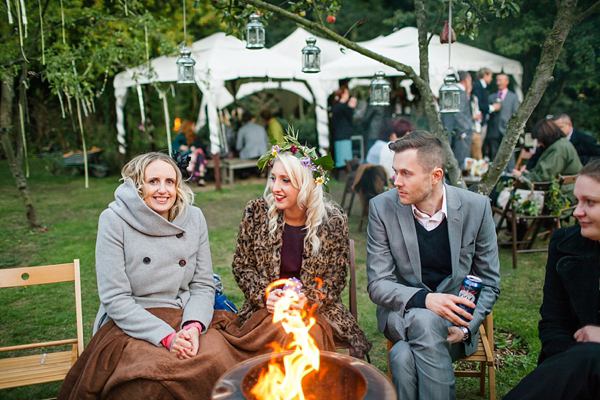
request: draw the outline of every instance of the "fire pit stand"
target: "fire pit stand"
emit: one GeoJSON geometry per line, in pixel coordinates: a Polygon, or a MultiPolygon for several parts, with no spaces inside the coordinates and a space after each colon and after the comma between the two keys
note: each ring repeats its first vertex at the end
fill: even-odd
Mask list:
{"type": "MultiPolygon", "coordinates": [[[[342,354],[330,352],[320,352],[320,371],[312,372],[303,379],[303,388],[306,399],[351,400],[373,399],[378,400],[393,400],[397,398],[393,386],[387,377],[371,365],[361,360],[342,354]]],[[[255,399],[251,392],[261,373],[267,370],[272,354],[266,354],[246,361],[238,365],[220,378],[213,390],[212,400],[236,400],[255,399]]],[[[276,355],[275,360],[282,365],[284,356],[292,352],[284,352],[276,355]]]]}

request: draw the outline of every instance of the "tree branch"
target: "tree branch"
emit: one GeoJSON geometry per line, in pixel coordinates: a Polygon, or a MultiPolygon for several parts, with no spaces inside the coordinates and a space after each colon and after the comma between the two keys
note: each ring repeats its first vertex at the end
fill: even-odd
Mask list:
{"type": "Polygon", "coordinates": [[[584,20],[591,16],[594,13],[600,9],[600,1],[599,1],[590,6],[589,8],[573,18],[573,25],[579,24],[580,23],[584,20]]]}
{"type": "MultiPolygon", "coordinates": [[[[319,33],[356,52],[372,59],[397,70],[403,73],[414,82],[421,94],[423,99],[425,109],[431,132],[442,141],[446,157],[446,164],[445,166],[452,184],[465,187],[458,164],[447,139],[446,131],[442,124],[436,105],[435,97],[431,91],[429,84],[428,73],[421,78],[411,67],[376,53],[353,42],[320,24],[308,20],[276,6],[260,0],[239,0],[241,3],[250,4],[258,8],[270,11],[319,33]]],[[[424,31],[424,51],[427,52],[426,40],[427,28],[422,28],[418,31],[424,31]]],[[[415,0],[415,8],[420,7],[424,10],[423,0],[415,0]]],[[[420,58],[426,62],[428,66],[428,57],[420,58]]],[[[423,51],[422,46],[420,42],[420,55],[423,51]]]]}
{"type": "Polygon", "coordinates": [[[446,8],[444,3],[444,6],[438,17],[438,18],[434,26],[428,39],[427,40],[427,46],[429,45],[437,29],[445,14],[446,8]]]}

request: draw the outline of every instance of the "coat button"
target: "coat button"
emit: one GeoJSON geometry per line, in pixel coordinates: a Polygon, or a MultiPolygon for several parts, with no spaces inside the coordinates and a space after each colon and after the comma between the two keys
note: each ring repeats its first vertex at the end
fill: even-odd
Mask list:
{"type": "Polygon", "coordinates": [[[178,238],[182,238],[183,237],[183,233],[178,233],[180,234],[176,234],[177,239],[178,238]]]}
{"type": "Polygon", "coordinates": [[[179,263],[180,267],[184,267],[186,265],[186,261],[184,260],[180,260],[179,263]]]}
{"type": "Polygon", "coordinates": [[[143,263],[145,264],[149,264],[151,261],[152,260],[148,257],[146,257],[143,259],[143,263]]]}

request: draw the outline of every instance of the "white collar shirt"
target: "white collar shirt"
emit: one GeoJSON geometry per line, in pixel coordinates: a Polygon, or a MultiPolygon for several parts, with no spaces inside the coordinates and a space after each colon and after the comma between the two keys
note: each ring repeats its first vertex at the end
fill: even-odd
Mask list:
{"type": "Polygon", "coordinates": [[[484,89],[487,87],[487,83],[482,79],[479,80],[481,84],[484,89]]]}
{"type": "Polygon", "coordinates": [[[574,129],[572,127],[571,130],[569,134],[568,133],[567,138],[570,142],[574,129]]]}
{"type": "Polygon", "coordinates": [[[442,201],[442,205],[441,209],[431,216],[427,214],[422,212],[413,204],[411,206],[412,211],[415,218],[427,231],[431,231],[438,227],[443,221],[447,216],[447,212],[446,191],[445,186],[443,186],[442,201]]]}

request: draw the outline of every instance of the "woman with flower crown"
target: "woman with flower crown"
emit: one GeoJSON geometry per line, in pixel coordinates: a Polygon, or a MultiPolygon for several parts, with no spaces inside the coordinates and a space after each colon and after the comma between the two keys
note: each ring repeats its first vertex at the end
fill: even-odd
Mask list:
{"type": "Polygon", "coordinates": [[[300,144],[292,132],[284,137],[284,141],[273,145],[269,152],[259,159],[259,168],[270,168],[268,180],[263,197],[247,203],[240,226],[232,267],[234,277],[246,297],[239,314],[240,321],[245,325],[255,326],[256,330],[273,330],[271,320],[275,305],[282,295],[282,289],[271,290],[265,298],[266,287],[276,280],[294,278],[301,282],[299,308],[312,309],[317,319],[316,329],[311,329],[311,334],[321,349],[335,351],[334,338],[348,342],[352,348],[352,354],[362,359],[372,346],[351,314],[341,301],[340,295],[346,284],[347,267],[349,263],[349,243],[347,218],[342,209],[325,196],[324,187],[328,179],[326,171],[334,166],[330,155],[318,159],[315,149],[300,144]]]}

